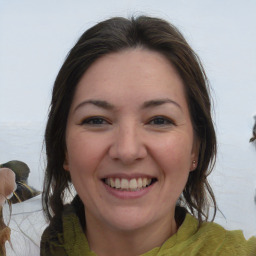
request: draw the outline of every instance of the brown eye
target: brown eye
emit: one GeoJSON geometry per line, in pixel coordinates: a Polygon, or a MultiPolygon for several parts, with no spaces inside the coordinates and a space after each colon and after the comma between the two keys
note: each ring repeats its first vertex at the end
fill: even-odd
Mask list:
{"type": "Polygon", "coordinates": [[[158,116],[153,118],[152,118],[149,123],[149,124],[154,125],[160,125],[158,126],[165,125],[170,125],[174,124],[174,122],[168,118],[160,116],[158,116]]]}
{"type": "Polygon", "coordinates": [[[102,125],[110,123],[108,122],[104,119],[105,118],[100,117],[92,117],[84,119],[81,123],[83,125],[102,125]]]}

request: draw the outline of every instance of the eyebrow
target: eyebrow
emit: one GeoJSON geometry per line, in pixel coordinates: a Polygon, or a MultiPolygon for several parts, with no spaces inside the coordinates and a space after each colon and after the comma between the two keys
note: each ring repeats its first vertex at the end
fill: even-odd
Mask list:
{"type": "Polygon", "coordinates": [[[97,106],[104,109],[110,110],[114,109],[114,106],[106,101],[100,100],[87,100],[85,101],[84,101],[79,104],[75,107],[74,112],[79,108],[85,105],[90,104],[97,106]]]}
{"type": "Polygon", "coordinates": [[[164,104],[169,103],[173,104],[179,108],[182,109],[180,105],[175,101],[172,100],[168,98],[163,98],[165,99],[157,99],[144,102],[142,106],[143,109],[148,108],[159,106],[164,104]]]}
{"type": "MultiPolygon", "coordinates": [[[[108,110],[112,110],[116,107],[115,106],[106,101],[100,100],[96,100],[90,99],[92,100],[87,100],[82,102],[75,107],[74,112],[79,108],[85,105],[90,104],[94,105],[101,108],[108,110]]],[[[164,104],[169,103],[173,104],[179,108],[182,109],[180,105],[176,102],[168,98],[163,98],[165,99],[156,99],[147,101],[143,103],[141,108],[144,109],[159,106],[164,104]]]]}

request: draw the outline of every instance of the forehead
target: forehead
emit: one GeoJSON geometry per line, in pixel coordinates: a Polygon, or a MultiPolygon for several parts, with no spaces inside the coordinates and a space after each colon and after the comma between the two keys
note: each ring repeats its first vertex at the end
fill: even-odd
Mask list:
{"type": "Polygon", "coordinates": [[[109,54],[102,57],[95,61],[84,74],[78,84],[73,101],[83,100],[87,98],[106,98],[107,101],[109,97],[119,96],[122,99],[129,99],[132,101],[139,98],[143,101],[143,98],[151,97],[162,98],[167,95],[171,96],[180,100],[185,100],[184,91],[184,86],[182,80],[173,65],[161,54],[157,52],[149,50],[136,48],[109,54]]]}

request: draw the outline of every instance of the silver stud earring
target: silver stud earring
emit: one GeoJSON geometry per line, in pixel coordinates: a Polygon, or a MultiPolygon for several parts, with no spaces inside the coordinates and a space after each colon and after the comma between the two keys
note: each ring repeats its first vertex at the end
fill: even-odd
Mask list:
{"type": "Polygon", "coordinates": [[[196,161],[194,160],[193,159],[192,163],[194,170],[196,167],[196,161]]]}

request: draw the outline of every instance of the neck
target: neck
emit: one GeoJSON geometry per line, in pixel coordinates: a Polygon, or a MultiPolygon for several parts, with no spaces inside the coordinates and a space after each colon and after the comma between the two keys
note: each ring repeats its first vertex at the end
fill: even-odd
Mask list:
{"type": "Polygon", "coordinates": [[[161,220],[161,222],[156,222],[146,227],[135,229],[137,230],[119,230],[112,227],[100,224],[94,221],[87,212],[86,217],[86,234],[90,248],[93,251],[99,256],[120,256],[118,255],[127,256],[133,256],[142,254],[149,251],[155,247],[159,247],[171,236],[176,233],[177,229],[176,223],[174,219],[174,214],[169,216],[165,220],[161,220]]]}

